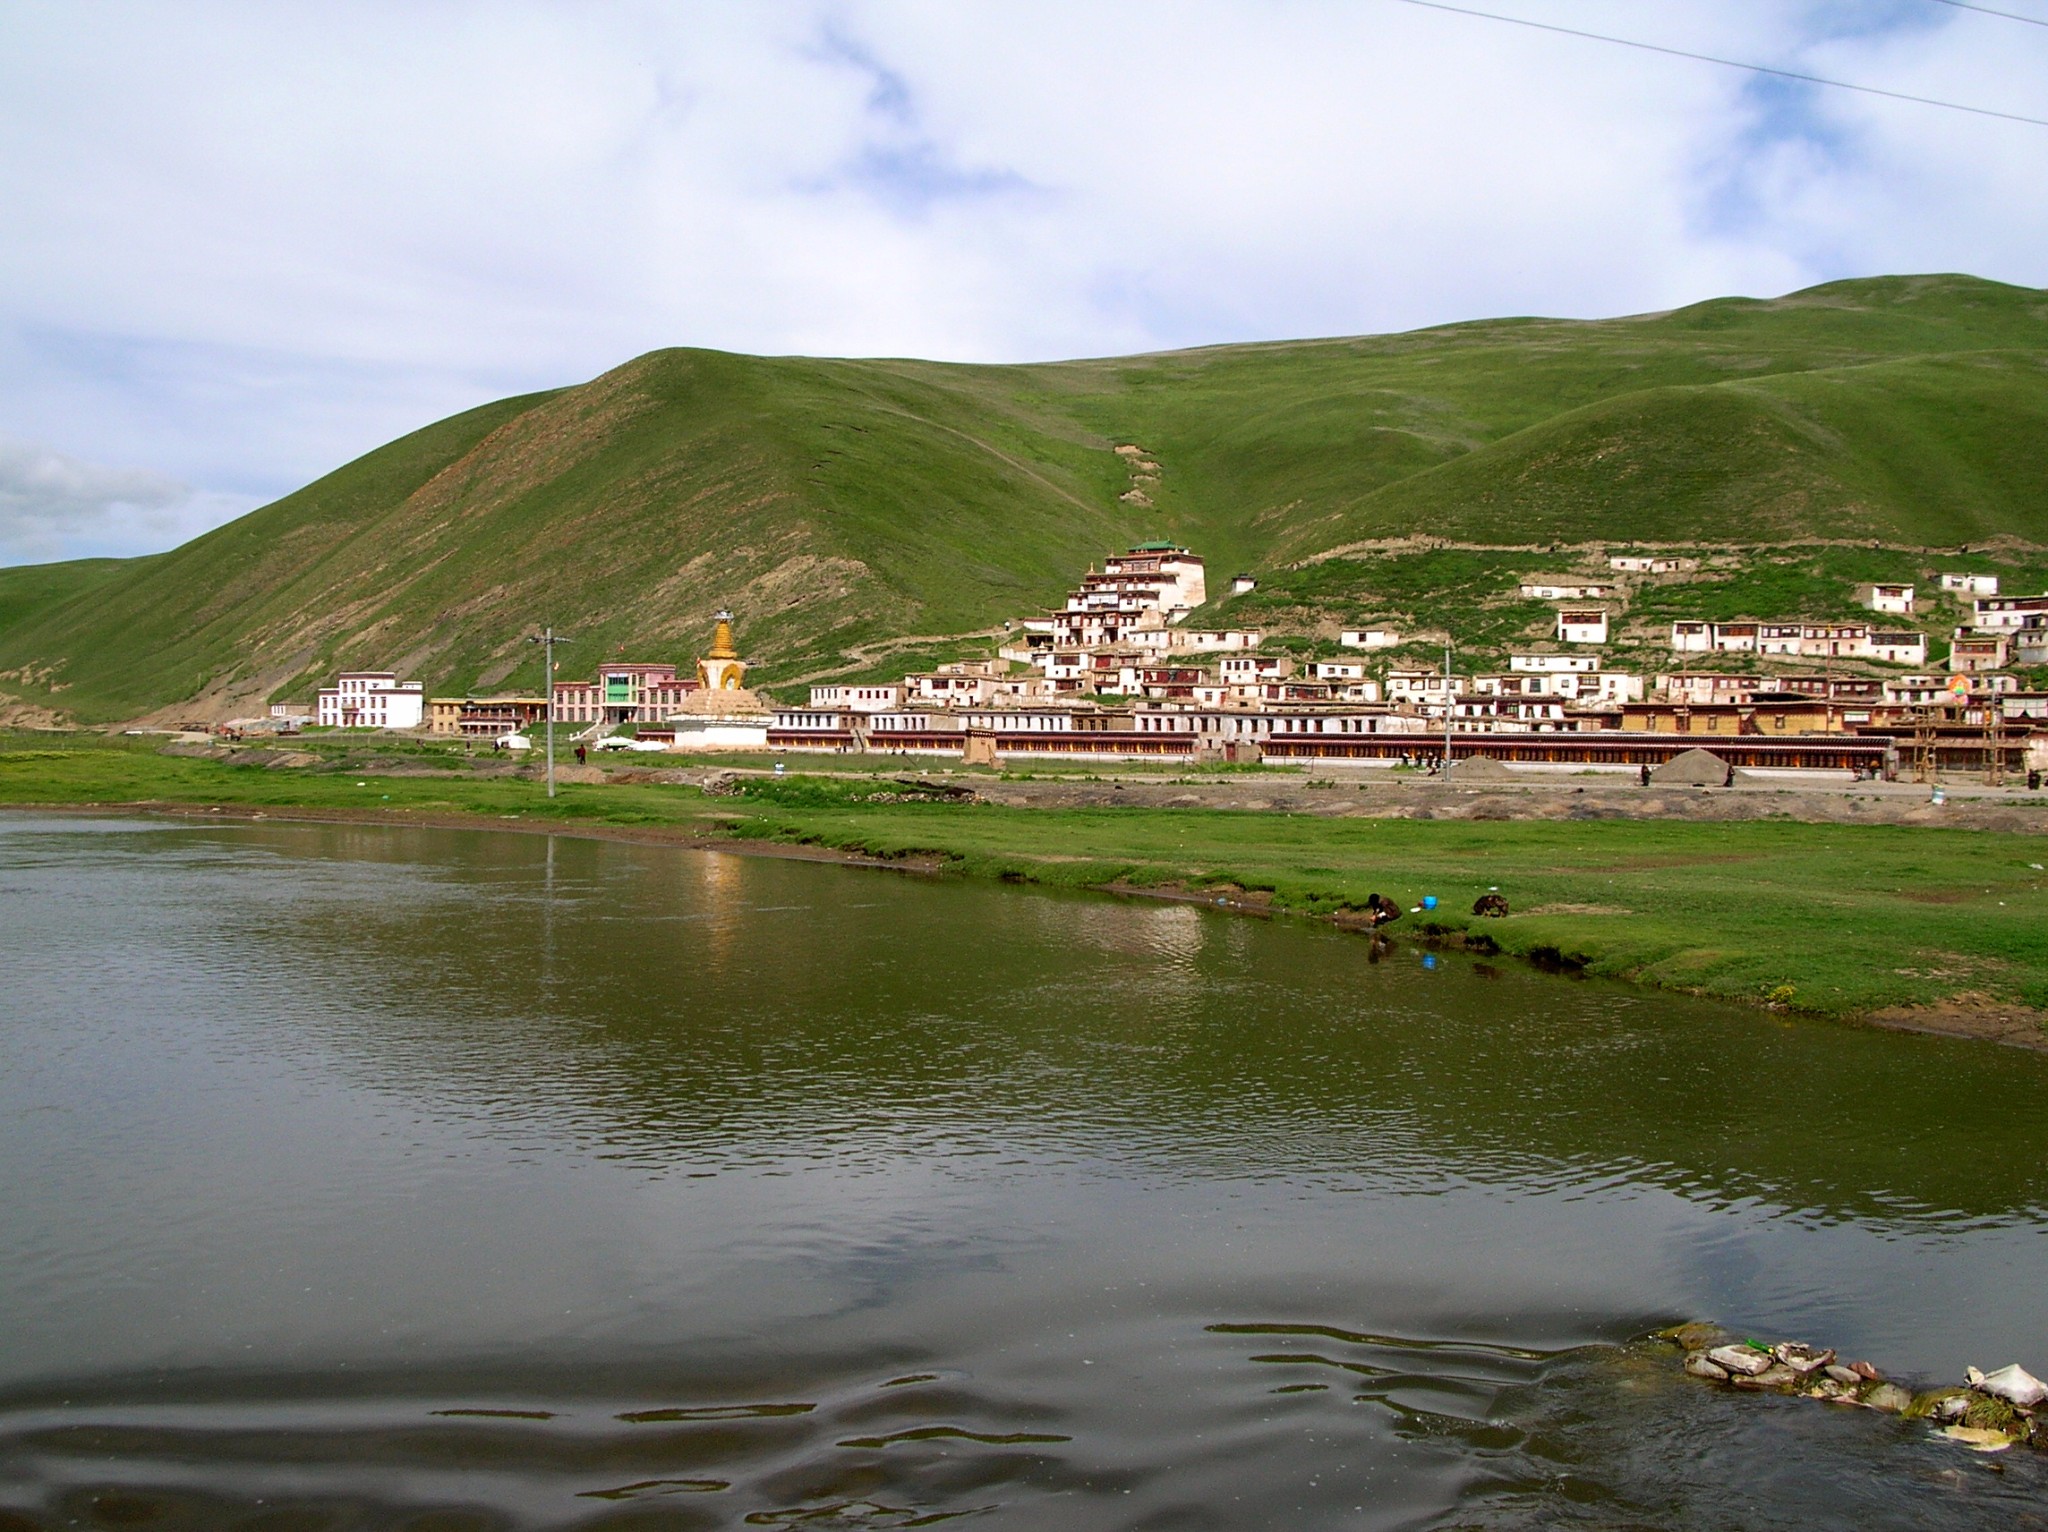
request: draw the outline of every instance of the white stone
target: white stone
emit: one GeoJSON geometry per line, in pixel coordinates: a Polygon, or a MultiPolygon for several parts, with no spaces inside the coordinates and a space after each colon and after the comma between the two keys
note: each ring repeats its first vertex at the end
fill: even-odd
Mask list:
{"type": "Polygon", "coordinates": [[[1760,1374],[1776,1364],[1770,1354],[1739,1345],[1728,1345],[1715,1348],[1707,1352],[1708,1359],[1732,1373],[1750,1376],[1760,1374]]]}
{"type": "Polygon", "coordinates": [[[2033,1409],[2048,1401],[2048,1387],[2017,1364],[2010,1364],[1988,1375],[1969,1369],[1969,1380],[1972,1387],[2001,1398],[2021,1408],[2033,1409]]]}

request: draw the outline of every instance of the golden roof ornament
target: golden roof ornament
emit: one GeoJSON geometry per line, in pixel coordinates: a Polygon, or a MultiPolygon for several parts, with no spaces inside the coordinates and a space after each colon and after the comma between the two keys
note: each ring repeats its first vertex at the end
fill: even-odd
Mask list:
{"type": "Polygon", "coordinates": [[[713,643],[709,653],[698,661],[698,676],[701,687],[714,692],[734,692],[743,690],[747,664],[739,655],[734,643],[731,625],[732,613],[722,608],[717,614],[713,643]]]}
{"type": "Polygon", "coordinates": [[[733,614],[728,610],[722,609],[715,614],[716,624],[713,642],[708,659],[732,660],[740,658],[734,644],[731,624],[733,614]]]}

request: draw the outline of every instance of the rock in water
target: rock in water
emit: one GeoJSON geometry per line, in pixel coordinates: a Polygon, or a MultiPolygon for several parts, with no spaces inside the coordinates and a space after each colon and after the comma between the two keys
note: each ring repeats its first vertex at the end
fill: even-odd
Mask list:
{"type": "Polygon", "coordinates": [[[2048,1401],[2048,1387],[2017,1364],[2010,1364],[1988,1375],[1978,1373],[1974,1368],[1969,1369],[1971,1386],[2005,1400],[2023,1409],[2033,1409],[2048,1401]]]}
{"type": "Polygon", "coordinates": [[[1835,1359],[1835,1351],[1818,1352],[1803,1343],[1785,1342],[1772,1347],[1772,1354],[1778,1361],[1803,1377],[1825,1367],[1835,1359]]]}
{"type": "Polygon", "coordinates": [[[1859,1386],[1864,1380],[1861,1375],[1850,1368],[1834,1363],[1826,1365],[1825,1371],[1828,1377],[1845,1387],[1854,1388],[1859,1386]]]}
{"type": "Polygon", "coordinates": [[[1913,1396],[1903,1388],[1891,1383],[1879,1383],[1861,1398],[1860,1402],[1868,1407],[1890,1413],[1902,1413],[1913,1404],[1913,1396]]]}
{"type": "Polygon", "coordinates": [[[2003,1432],[1960,1425],[1952,1425],[1945,1428],[1941,1434],[1947,1438],[1969,1446],[1978,1452],[2000,1452],[2011,1446],[2014,1439],[2003,1432]]]}
{"type": "Polygon", "coordinates": [[[1742,1345],[1724,1345],[1706,1352],[1708,1359],[1733,1374],[1753,1376],[1763,1373],[1774,1365],[1774,1359],[1770,1353],[1742,1345]]]}
{"type": "Polygon", "coordinates": [[[1729,1371],[1712,1361],[1705,1352],[1694,1352],[1687,1355],[1684,1365],[1686,1372],[1690,1375],[1715,1381],[1726,1382],[1729,1377],[1729,1371]]]}
{"type": "Polygon", "coordinates": [[[1708,1322],[1695,1321],[1678,1325],[1657,1333],[1688,1352],[1703,1352],[1720,1345],[1731,1343],[1738,1338],[1721,1326],[1708,1322]]]}
{"type": "Polygon", "coordinates": [[[1747,1376],[1737,1375],[1730,1380],[1736,1387],[1752,1390],[1768,1390],[1783,1389],[1801,1382],[1801,1375],[1780,1363],[1773,1363],[1762,1372],[1747,1376]]]}

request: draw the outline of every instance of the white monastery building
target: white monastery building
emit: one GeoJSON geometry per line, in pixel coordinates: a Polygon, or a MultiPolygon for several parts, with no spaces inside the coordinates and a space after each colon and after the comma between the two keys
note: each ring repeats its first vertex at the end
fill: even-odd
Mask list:
{"type": "Polygon", "coordinates": [[[336,686],[318,689],[315,717],[321,727],[397,729],[416,729],[424,719],[423,685],[419,682],[399,682],[394,672],[342,672],[336,686]]]}

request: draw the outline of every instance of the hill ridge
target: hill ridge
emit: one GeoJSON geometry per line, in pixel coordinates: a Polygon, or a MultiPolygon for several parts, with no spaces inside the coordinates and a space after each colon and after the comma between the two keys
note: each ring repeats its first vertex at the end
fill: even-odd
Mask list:
{"type": "MultiPolygon", "coordinates": [[[[2048,542],[2048,292],[1940,273],[1832,281],[1776,298],[1726,298],[1619,319],[1486,318],[1380,336],[1317,337],[1021,365],[752,356],[695,347],[659,347],[577,385],[490,402],[406,434],[247,516],[161,555],[0,570],[0,709],[59,712],[86,723],[225,715],[309,692],[338,667],[405,668],[437,691],[541,681],[526,635],[544,621],[572,633],[571,665],[622,652],[684,661],[708,638],[711,613],[730,605],[762,681],[857,671],[870,652],[929,661],[1004,620],[1056,601],[1077,571],[1118,545],[1162,535],[1262,577],[1391,537],[1469,545],[1620,542],[1796,544],[1819,531],[1905,550],[2007,539],[2015,549],[2048,542]],[[1138,445],[1157,466],[1138,501],[1118,445],[1138,445]]],[[[1269,613],[1307,634],[1342,619],[1345,595],[1269,613]]]]}

